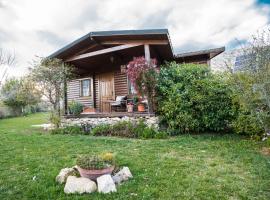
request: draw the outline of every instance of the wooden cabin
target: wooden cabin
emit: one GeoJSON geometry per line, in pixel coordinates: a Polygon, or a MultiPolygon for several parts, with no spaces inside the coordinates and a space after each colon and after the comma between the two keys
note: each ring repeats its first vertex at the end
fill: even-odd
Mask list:
{"type": "Polygon", "coordinates": [[[126,101],[134,95],[134,90],[129,82],[126,72],[126,66],[134,57],[145,56],[145,59],[156,58],[159,64],[169,61],[175,61],[178,63],[192,63],[209,64],[211,59],[225,50],[225,47],[194,52],[178,54],[174,53],[170,39],[169,33],[167,29],[152,29],[150,30],[133,30],[107,31],[91,32],[78,39],[57,51],[48,57],[53,58],[58,58],[72,64],[76,67],[78,78],[67,83],[67,92],[65,100],[66,109],[68,103],[72,101],[80,102],[85,106],[84,113],[96,115],[109,116],[128,115],[125,109],[120,112],[112,111],[112,106],[119,97],[125,97],[126,101]]]}

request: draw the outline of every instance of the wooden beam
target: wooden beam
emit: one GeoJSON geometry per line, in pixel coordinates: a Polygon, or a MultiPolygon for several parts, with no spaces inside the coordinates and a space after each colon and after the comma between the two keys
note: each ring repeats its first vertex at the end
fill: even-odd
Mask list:
{"type": "Polygon", "coordinates": [[[150,63],[150,58],[151,60],[150,53],[150,49],[148,44],[144,44],[145,58],[148,63],[150,63]]]}
{"type": "MultiPolygon", "coordinates": [[[[95,38],[91,38],[92,42],[93,41],[99,46],[103,48],[106,48],[106,46],[102,45],[100,41],[95,38]]],[[[113,53],[116,57],[120,58],[121,61],[123,59],[122,55],[118,54],[120,53],[114,52],[113,53]]]]}
{"type": "Polygon", "coordinates": [[[99,44],[106,45],[113,45],[130,44],[143,44],[160,45],[167,45],[168,43],[168,41],[166,40],[115,40],[111,41],[104,41],[99,44]]]}
{"type": "Polygon", "coordinates": [[[121,50],[130,48],[142,45],[144,44],[124,44],[126,45],[121,45],[113,47],[100,50],[92,52],[87,53],[72,57],[66,60],[67,62],[81,59],[91,57],[98,55],[104,54],[112,52],[121,50]]]}
{"type": "Polygon", "coordinates": [[[82,50],[76,53],[74,56],[76,56],[86,52],[87,51],[98,46],[98,44],[94,44],[90,46],[86,48],[85,48],[82,50]]]}

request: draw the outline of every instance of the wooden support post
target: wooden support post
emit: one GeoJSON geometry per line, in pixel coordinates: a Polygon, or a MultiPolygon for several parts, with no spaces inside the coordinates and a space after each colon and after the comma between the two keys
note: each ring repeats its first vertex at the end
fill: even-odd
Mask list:
{"type": "Polygon", "coordinates": [[[66,116],[68,113],[68,107],[67,92],[67,82],[68,81],[64,80],[64,112],[66,116]]]}
{"type": "Polygon", "coordinates": [[[150,63],[150,59],[151,59],[150,55],[150,51],[149,44],[144,44],[145,58],[148,63],[150,63]]]}

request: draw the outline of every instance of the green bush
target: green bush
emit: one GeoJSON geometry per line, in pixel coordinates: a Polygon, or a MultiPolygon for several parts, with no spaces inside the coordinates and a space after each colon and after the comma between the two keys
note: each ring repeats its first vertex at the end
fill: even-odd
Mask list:
{"type": "Polygon", "coordinates": [[[58,128],[51,130],[51,134],[65,134],[76,135],[87,134],[87,132],[84,132],[80,126],[73,125],[75,126],[70,126],[59,128],[58,128]]]}
{"type": "Polygon", "coordinates": [[[116,136],[133,138],[137,136],[136,135],[134,131],[134,127],[132,123],[128,121],[121,121],[123,122],[119,122],[113,125],[103,124],[97,126],[92,129],[91,133],[96,136],[116,136]]]}
{"type": "Polygon", "coordinates": [[[180,65],[173,62],[167,64],[161,68],[158,79],[157,91],[158,107],[158,112],[162,120],[162,122],[166,124],[171,134],[176,134],[190,132],[219,131],[227,129],[231,121],[234,117],[234,112],[231,94],[231,90],[228,84],[219,75],[212,74],[208,66],[192,64],[184,64],[180,65]]]}
{"type": "Polygon", "coordinates": [[[159,132],[153,128],[148,127],[142,120],[137,123],[132,123],[129,121],[124,121],[116,123],[117,124],[111,125],[105,124],[99,125],[92,129],[91,134],[97,136],[114,136],[123,137],[148,139],[149,138],[166,138],[168,133],[164,132],[159,132]]]}
{"type": "Polygon", "coordinates": [[[57,113],[52,111],[51,113],[50,111],[50,115],[49,120],[56,128],[59,128],[61,124],[61,119],[57,113]]]}
{"type": "Polygon", "coordinates": [[[58,128],[51,130],[51,134],[66,134],[75,135],[79,134],[82,135],[82,134],[86,135],[90,134],[96,136],[115,136],[119,137],[138,138],[144,139],[153,138],[162,139],[167,137],[167,133],[163,131],[164,132],[160,132],[155,129],[151,127],[148,127],[142,120],[137,123],[132,123],[129,121],[122,121],[117,123],[113,125],[105,124],[101,124],[94,127],[86,131],[83,127],[75,125],[76,126],[70,126],[59,128],[58,128]]]}
{"type": "Polygon", "coordinates": [[[83,104],[79,103],[81,102],[71,101],[73,102],[69,103],[68,107],[70,114],[72,114],[76,116],[80,115],[83,110],[83,104]]]}
{"type": "Polygon", "coordinates": [[[168,138],[168,133],[164,131],[159,131],[155,134],[154,138],[159,139],[164,139],[168,138]]]}
{"type": "Polygon", "coordinates": [[[258,136],[259,138],[262,137],[263,133],[264,133],[264,129],[261,125],[256,117],[257,116],[255,116],[249,112],[245,111],[239,111],[239,113],[236,119],[233,121],[232,126],[234,130],[237,134],[246,135],[255,138],[258,136]]]}
{"type": "Polygon", "coordinates": [[[110,133],[111,131],[110,125],[106,124],[101,124],[95,127],[91,130],[91,134],[97,136],[106,136],[112,134],[110,133]]]}

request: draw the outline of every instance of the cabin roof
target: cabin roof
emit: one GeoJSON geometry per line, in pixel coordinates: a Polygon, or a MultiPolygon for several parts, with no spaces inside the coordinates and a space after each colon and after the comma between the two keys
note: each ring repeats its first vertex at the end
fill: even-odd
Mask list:
{"type": "Polygon", "coordinates": [[[160,40],[168,40],[167,53],[171,55],[173,58],[173,51],[170,39],[168,29],[144,29],[140,30],[128,30],[106,31],[100,31],[90,32],[76,40],[67,45],[48,56],[50,58],[54,58],[54,57],[63,59],[64,58],[74,53],[78,50],[87,46],[95,43],[100,42],[107,40],[113,40],[117,39],[124,40],[149,40],[153,39],[160,40]]]}
{"type": "MultiPolygon", "coordinates": [[[[107,44],[114,41],[166,41],[165,45],[151,45],[151,55],[155,56],[164,61],[169,61],[176,60],[174,61],[184,62],[189,60],[204,59],[210,59],[221,53],[225,50],[225,47],[204,50],[185,53],[178,54],[174,53],[169,34],[168,29],[145,29],[141,30],[128,30],[106,31],[100,31],[90,32],[78,39],[74,41],[48,56],[50,58],[59,58],[65,60],[69,58],[82,52],[87,53],[93,51],[97,51],[106,48],[115,46],[107,44]]],[[[130,60],[133,57],[144,55],[144,51],[142,46],[140,46],[116,52],[113,56],[123,59],[125,57],[130,60]]],[[[71,63],[79,65],[86,67],[94,63],[102,63],[103,60],[108,58],[114,53],[101,56],[97,56],[94,58],[86,58],[79,60],[71,62],[71,63]]]]}

